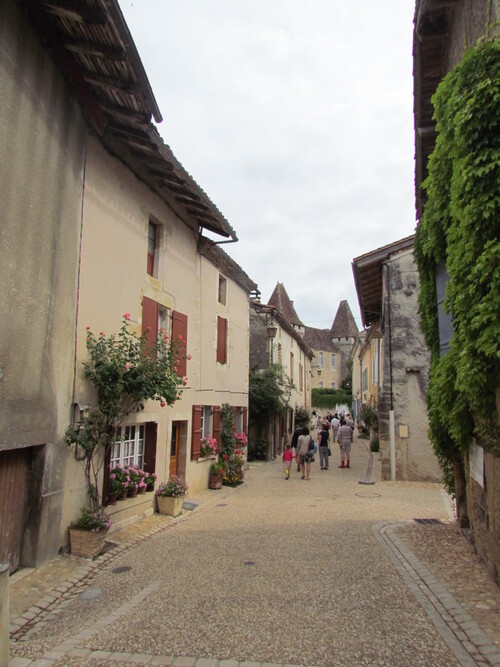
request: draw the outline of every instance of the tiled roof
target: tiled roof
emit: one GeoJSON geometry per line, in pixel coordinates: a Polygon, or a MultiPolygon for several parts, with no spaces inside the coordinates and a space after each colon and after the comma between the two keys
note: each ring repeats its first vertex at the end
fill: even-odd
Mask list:
{"type": "Polygon", "coordinates": [[[267,312],[281,327],[285,331],[293,338],[295,339],[298,344],[303,350],[305,354],[312,358],[314,354],[312,349],[303,336],[296,330],[276,307],[272,305],[261,304],[259,300],[251,302],[251,306],[255,312],[265,315],[267,312]]]}
{"type": "Polygon", "coordinates": [[[198,247],[199,252],[204,256],[227,277],[231,278],[250,294],[256,295],[260,294],[257,284],[249,278],[249,277],[237,263],[216,243],[205,237],[200,237],[198,247]]]}
{"type": "Polygon", "coordinates": [[[332,336],[330,330],[326,329],[318,329],[305,326],[304,340],[311,349],[329,352],[339,352],[338,348],[332,341],[332,336]]]}
{"type": "Polygon", "coordinates": [[[278,282],[268,302],[268,306],[274,306],[291,325],[297,325],[302,327],[304,326],[295,310],[293,303],[290,299],[283,284],[283,283],[278,282]]]}
{"type": "Polygon", "coordinates": [[[347,300],[342,300],[339,305],[337,312],[330,331],[331,338],[343,338],[350,337],[355,338],[358,334],[358,329],[347,300]]]}
{"type": "Polygon", "coordinates": [[[126,164],[136,177],[158,194],[185,221],[195,229],[204,228],[227,238],[237,239],[236,233],[208,196],[173,154],[151,121],[151,116],[159,123],[162,119],[151,86],[117,0],[94,0],[90,3],[79,0],[68,0],[53,2],[49,0],[18,0],[77,95],[85,117],[108,151],[126,164]]]}

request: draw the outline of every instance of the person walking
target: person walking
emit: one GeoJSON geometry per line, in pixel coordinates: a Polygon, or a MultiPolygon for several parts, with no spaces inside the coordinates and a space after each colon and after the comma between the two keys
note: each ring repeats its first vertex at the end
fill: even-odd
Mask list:
{"type": "Polygon", "coordinates": [[[303,434],[303,427],[299,426],[294,430],[291,441],[291,447],[292,451],[295,450],[293,453],[296,455],[297,465],[297,472],[300,472],[300,463],[297,454],[298,437],[303,434]]]}
{"type": "Polygon", "coordinates": [[[340,427],[338,433],[338,442],[340,446],[341,458],[341,463],[338,468],[350,468],[350,454],[353,437],[353,429],[346,423],[345,419],[342,418],[340,422],[340,427]]]}
{"type": "Polygon", "coordinates": [[[296,455],[297,455],[297,460],[300,465],[300,469],[302,473],[301,479],[309,480],[310,476],[310,467],[312,456],[310,449],[310,444],[312,441],[308,428],[304,427],[303,432],[298,438],[298,443],[296,455]]]}
{"type": "Polygon", "coordinates": [[[331,424],[332,434],[332,441],[333,443],[337,441],[339,426],[340,428],[340,422],[338,418],[337,413],[335,413],[335,414],[332,418],[331,424]]]}
{"type": "Polygon", "coordinates": [[[283,453],[282,459],[284,464],[285,474],[285,479],[288,480],[290,476],[291,468],[292,463],[295,456],[291,449],[291,445],[285,444],[285,450],[283,453]]]}
{"type": "Polygon", "coordinates": [[[329,456],[328,452],[329,448],[329,444],[328,440],[329,436],[329,432],[327,426],[325,422],[323,422],[321,429],[318,434],[318,441],[320,461],[320,470],[328,470],[329,464],[329,456]]]}

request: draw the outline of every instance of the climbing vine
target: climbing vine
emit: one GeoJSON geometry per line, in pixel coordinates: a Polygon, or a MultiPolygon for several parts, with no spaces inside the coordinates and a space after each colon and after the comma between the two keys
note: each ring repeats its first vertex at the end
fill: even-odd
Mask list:
{"type": "Polygon", "coordinates": [[[430,435],[445,474],[445,481],[452,487],[452,465],[468,448],[472,437],[498,455],[500,450],[495,393],[500,384],[500,118],[500,44],[494,41],[487,41],[467,51],[462,60],[441,82],[433,98],[437,138],[428,166],[428,176],[423,185],[427,195],[427,202],[416,233],[415,256],[420,276],[419,312],[423,331],[432,356],[428,396],[430,435]],[[453,330],[449,353],[440,356],[435,274],[437,265],[445,265],[449,279],[446,286],[444,308],[452,314],[453,330]]]}

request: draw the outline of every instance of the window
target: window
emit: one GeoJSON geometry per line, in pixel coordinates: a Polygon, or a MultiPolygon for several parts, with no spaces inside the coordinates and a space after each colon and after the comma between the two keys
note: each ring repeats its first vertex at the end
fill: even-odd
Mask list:
{"type": "Polygon", "coordinates": [[[227,281],[225,277],[220,274],[219,273],[218,292],[218,300],[220,304],[226,305],[227,301],[227,281]]]}
{"type": "Polygon", "coordinates": [[[375,354],[372,361],[372,372],[373,384],[376,384],[378,380],[378,358],[377,354],[375,354]]]}
{"type": "Polygon", "coordinates": [[[278,364],[282,365],[282,347],[281,343],[278,343],[277,349],[278,357],[278,364]]]}
{"type": "Polygon", "coordinates": [[[321,350],[319,353],[318,364],[319,368],[322,368],[324,363],[323,353],[321,350]]]}
{"type": "Polygon", "coordinates": [[[213,410],[212,406],[202,406],[201,417],[201,437],[205,438],[213,435],[213,410]]]}
{"type": "Polygon", "coordinates": [[[303,390],[303,367],[301,363],[299,363],[299,391],[302,392],[303,390]]]}
{"type": "Polygon", "coordinates": [[[362,373],[362,391],[367,391],[368,389],[368,368],[365,368],[362,373]]]}
{"type": "Polygon", "coordinates": [[[335,388],[335,382],[332,382],[331,385],[330,389],[331,388],[333,391],[335,388]]]}
{"type": "Polygon", "coordinates": [[[157,274],[157,254],[159,235],[158,225],[150,221],[148,228],[148,241],[147,264],[147,274],[155,278],[157,274]]]}
{"type": "Polygon", "coordinates": [[[292,383],[294,380],[294,354],[292,353],[290,353],[290,379],[292,383]]]}
{"type": "Polygon", "coordinates": [[[144,468],[145,432],[145,424],[134,425],[119,427],[116,432],[116,439],[112,446],[111,451],[110,466],[114,467],[119,464],[123,466],[136,464],[140,468],[144,468]]]}
{"type": "Polygon", "coordinates": [[[319,383],[319,388],[322,389],[323,387],[323,383],[321,380],[319,383]]]}
{"type": "Polygon", "coordinates": [[[228,324],[227,319],[218,316],[217,321],[217,346],[216,361],[222,364],[227,364],[227,332],[228,324]]]}
{"type": "Polygon", "coordinates": [[[335,354],[333,353],[331,353],[331,368],[334,369],[335,367],[335,354]]]}

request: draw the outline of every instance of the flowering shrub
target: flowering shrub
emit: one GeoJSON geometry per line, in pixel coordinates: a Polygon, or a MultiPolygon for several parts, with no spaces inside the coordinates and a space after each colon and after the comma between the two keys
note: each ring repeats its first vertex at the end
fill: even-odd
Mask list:
{"type": "MultiPolygon", "coordinates": [[[[68,445],[76,445],[75,456],[84,462],[91,507],[96,511],[101,506],[98,478],[108,452],[114,441],[116,429],[127,415],[143,410],[146,400],[157,400],[161,407],[174,404],[182,395],[183,380],[176,374],[175,365],[179,358],[183,340],[172,342],[161,328],[155,340],[150,330],[139,337],[129,329],[130,312],[123,315],[123,321],[118,334],[107,336],[101,331],[98,336],[94,335],[88,326],[86,342],[88,358],[83,364],[85,376],[96,389],[97,403],[80,421],[76,427],[70,426],[66,431],[66,441],[68,445]]],[[[140,485],[143,478],[135,480],[129,475],[128,484],[140,485]]]]}
{"type": "Polygon", "coordinates": [[[223,484],[227,486],[236,486],[241,483],[242,483],[244,475],[244,467],[245,461],[243,457],[235,454],[230,457],[226,453],[223,457],[224,472],[223,473],[223,484]]]}
{"type": "Polygon", "coordinates": [[[239,433],[234,433],[234,437],[236,441],[237,445],[237,446],[244,447],[247,445],[248,440],[246,434],[243,432],[239,433]]]}
{"type": "Polygon", "coordinates": [[[215,475],[219,475],[224,473],[225,469],[225,467],[224,463],[220,462],[213,462],[210,467],[210,473],[215,475]]]}
{"type": "Polygon", "coordinates": [[[73,522],[70,527],[73,528],[95,532],[99,532],[100,530],[109,529],[111,525],[110,517],[101,509],[103,508],[94,511],[88,508],[81,508],[80,518],[73,522]]]}
{"type": "Polygon", "coordinates": [[[156,473],[151,473],[145,472],[145,480],[147,488],[155,487],[154,486],[155,482],[157,478],[157,477],[156,473]]]}
{"type": "Polygon", "coordinates": [[[158,488],[155,493],[156,496],[173,496],[178,497],[187,495],[189,488],[187,484],[182,479],[175,475],[173,475],[168,482],[163,482],[158,488]]]}
{"type": "Polygon", "coordinates": [[[216,456],[218,449],[217,440],[209,436],[205,438],[202,438],[200,442],[200,456],[205,457],[216,456]]]}

